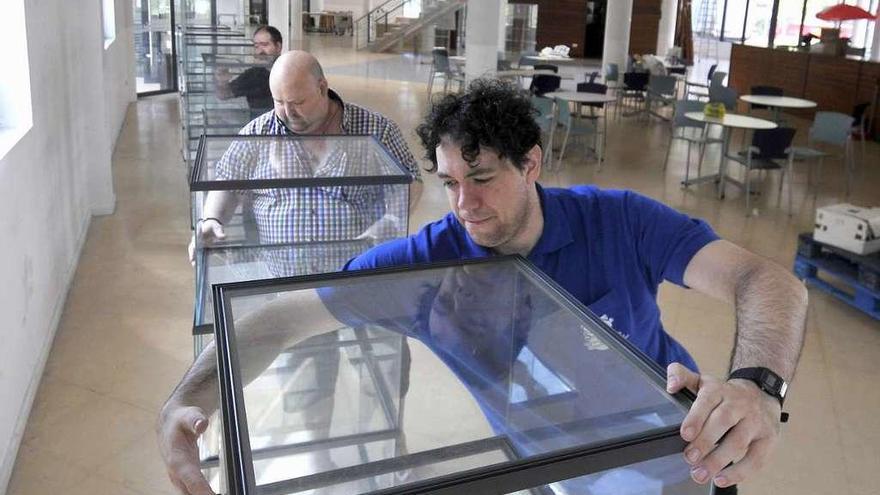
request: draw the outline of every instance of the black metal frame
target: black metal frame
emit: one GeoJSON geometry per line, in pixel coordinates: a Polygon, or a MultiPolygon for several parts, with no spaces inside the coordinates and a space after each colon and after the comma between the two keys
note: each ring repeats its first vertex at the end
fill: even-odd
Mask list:
{"type": "Polygon", "coordinates": [[[378,140],[373,134],[335,134],[313,135],[240,135],[235,134],[221,135],[207,135],[203,134],[200,138],[199,144],[190,180],[190,191],[239,190],[281,188],[386,185],[409,184],[415,180],[411,171],[404,167],[378,140]],[[347,177],[297,178],[217,181],[200,181],[207,143],[207,139],[233,139],[237,141],[252,140],[321,140],[331,138],[348,139],[365,137],[370,139],[377,145],[377,149],[388,158],[401,173],[400,175],[383,175],[347,177]]]}
{"type": "MultiPolygon", "coordinates": [[[[383,411],[387,427],[383,429],[334,437],[309,440],[290,444],[265,447],[251,451],[252,459],[258,459],[280,455],[293,455],[303,452],[311,452],[318,448],[329,449],[354,446],[375,442],[399,439],[402,408],[402,400],[395,406],[390,393],[376,368],[376,362],[389,360],[389,358],[399,358],[399,355],[376,357],[368,352],[373,344],[386,343],[397,341],[404,341],[405,337],[398,335],[383,337],[368,337],[363,329],[354,329],[354,338],[339,340],[331,344],[298,345],[287,350],[303,357],[313,356],[322,351],[354,347],[361,347],[362,357],[348,359],[354,364],[365,363],[383,411]]],[[[200,467],[203,469],[220,468],[219,456],[213,455],[200,459],[200,467]]],[[[401,387],[404,371],[401,367],[401,387]]]]}
{"type": "MultiPolygon", "coordinates": [[[[555,295],[577,317],[594,324],[604,331],[603,341],[626,357],[663,391],[666,374],[662,368],[632,344],[612,330],[579,301],[523,257],[512,255],[477,259],[426,263],[357,271],[219,284],[213,286],[215,313],[224,317],[215,319],[215,340],[217,347],[222,411],[224,424],[224,447],[229,458],[225,467],[230,495],[275,494],[274,488],[285,489],[276,493],[290,493],[287,481],[264,486],[257,491],[251,450],[249,446],[247,420],[243,405],[243,383],[238,369],[230,300],[233,294],[238,297],[277,292],[278,287],[296,285],[313,288],[324,282],[442,268],[493,263],[513,262],[527,275],[543,282],[551,295],[555,295]]],[[[504,463],[469,470],[396,487],[375,491],[371,495],[459,494],[464,493],[507,493],[628,465],[681,452],[687,444],[679,435],[679,424],[628,436],[609,444],[578,446],[504,463]]],[[[671,395],[672,401],[686,411],[695,397],[687,390],[671,395]]],[[[456,447],[451,446],[424,453],[431,456],[456,447]]],[[[403,459],[389,459],[376,462],[392,464],[403,459]]],[[[343,470],[333,470],[333,476],[339,476],[343,470]]],[[[312,476],[322,478],[327,472],[312,476]]],[[[390,471],[409,467],[395,468],[391,464],[390,471]]]]}
{"type": "Polygon", "coordinates": [[[196,294],[194,311],[193,330],[193,336],[200,335],[207,335],[213,333],[213,323],[201,323],[204,319],[204,313],[213,309],[206,307],[206,297],[213,284],[209,284],[208,267],[205,260],[210,253],[217,251],[272,249],[289,248],[293,249],[304,247],[322,245],[336,245],[354,243],[362,244],[366,250],[371,245],[370,241],[364,240],[351,239],[345,240],[301,242],[278,244],[246,245],[218,245],[199,249],[196,254],[195,277],[196,294]]]}

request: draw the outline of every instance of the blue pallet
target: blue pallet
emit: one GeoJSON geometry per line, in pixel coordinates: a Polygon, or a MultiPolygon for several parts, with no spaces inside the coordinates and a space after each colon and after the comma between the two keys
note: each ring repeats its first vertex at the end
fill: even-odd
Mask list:
{"type": "Polygon", "coordinates": [[[794,274],[809,285],[829,294],[862,311],[874,318],[880,320],[880,291],[872,290],[858,282],[858,267],[840,258],[832,256],[825,256],[818,258],[808,258],[797,254],[794,264],[794,274]],[[820,278],[820,272],[827,273],[851,289],[850,293],[820,278]]]}

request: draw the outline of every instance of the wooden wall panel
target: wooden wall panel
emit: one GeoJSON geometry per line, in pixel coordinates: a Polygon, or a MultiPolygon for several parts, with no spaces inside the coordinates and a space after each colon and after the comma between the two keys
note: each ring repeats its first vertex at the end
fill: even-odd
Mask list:
{"type": "Polygon", "coordinates": [[[850,114],[855,103],[861,62],[828,55],[810,55],[804,98],[817,102],[819,110],[835,111],[850,114]]]}
{"type": "MultiPolygon", "coordinates": [[[[731,73],[728,84],[742,94],[747,94],[752,86],[762,84],[782,87],[787,96],[799,97],[818,102],[815,110],[786,110],[785,112],[811,120],[816,110],[833,111],[850,114],[855,104],[864,101],[873,101],[875,88],[880,84],[880,63],[854,60],[833,56],[738,45],[733,45],[731,55],[731,73]]],[[[871,112],[876,122],[880,117],[880,110],[875,107],[871,112]]],[[[880,136],[880,124],[873,127],[874,136],[880,136]]]]}
{"type": "Polygon", "coordinates": [[[629,54],[654,54],[656,51],[662,0],[634,0],[630,32],[629,54]]]}
{"type": "Polygon", "coordinates": [[[584,42],[586,30],[586,22],[587,0],[512,0],[508,3],[538,4],[538,18],[536,38],[538,51],[546,46],[552,46],[563,44],[571,47],[570,55],[574,57],[582,57],[584,53],[584,42]]]}
{"type": "Polygon", "coordinates": [[[805,97],[806,83],[809,66],[810,55],[806,53],[761,49],[770,54],[768,64],[766,68],[768,72],[766,79],[768,85],[781,87],[786,95],[794,97],[805,97]]]}
{"type": "Polygon", "coordinates": [[[746,94],[751,86],[764,83],[770,77],[771,55],[769,50],[750,46],[734,45],[731,52],[730,69],[727,85],[735,90],[740,94],[746,94]]]}

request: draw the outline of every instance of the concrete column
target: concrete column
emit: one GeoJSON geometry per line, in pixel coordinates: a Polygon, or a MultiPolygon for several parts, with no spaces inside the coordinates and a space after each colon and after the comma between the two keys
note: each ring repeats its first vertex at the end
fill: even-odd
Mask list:
{"type": "Polygon", "coordinates": [[[658,28],[658,32],[656,54],[660,56],[665,56],[670,48],[674,47],[674,42],[678,4],[678,0],[662,0],[661,7],[661,16],[658,28]]]}
{"type": "Polygon", "coordinates": [[[302,15],[303,11],[302,4],[302,0],[287,0],[290,2],[289,17],[289,36],[290,42],[288,46],[291,49],[301,48],[304,32],[302,20],[302,15]]]}
{"type": "Polygon", "coordinates": [[[501,0],[468,0],[467,5],[466,36],[466,58],[465,73],[468,81],[490,72],[495,71],[497,63],[497,53],[499,49],[498,38],[499,9],[501,4],[501,0]]]}
{"type": "Polygon", "coordinates": [[[875,22],[874,30],[873,35],[873,41],[871,45],[871,51],[870,60],[876,62],[880,62],[880,17],[875,22]]]}
{"type": "Polygon", "coordinates": [[[506,49],[506,34],[507,10],[508,0],[500,0],[499,3],[498,49],[498,50],[502,55],[506,49]]]}
{"type": "Polygon", "coordinates": [[[614,0],[607,3],[607,7],[603,53],[603,64],[617,63],[621,74],[625,71],[629,47],[630,29],[632,13],[633,0],[614,0]]]}
{"type": "Polygon", "coordinates": [[[288,51],[290,44],[290,7],[291,5],[290,0],[268,0],[267,4],[268,12],[268,24],[275,27],[282,33],[283,40],[282,51],[288,51]]]}

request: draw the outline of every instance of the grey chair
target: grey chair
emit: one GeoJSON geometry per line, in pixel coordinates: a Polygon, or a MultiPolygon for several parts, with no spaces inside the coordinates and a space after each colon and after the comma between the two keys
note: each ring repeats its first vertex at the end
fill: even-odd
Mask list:
{"type": "Polygon", "coordinates": [[[464,75],[452,69],[448,56],[448,51],[444,48],[435,48],[432,50],[433,60],[432,67],[428,85],[428,98],[430,101],[434,83],[436,77],[442,77],[444,81],[443,89],[444,93],[448,91],[449,85],[453,82],[457,83],[459,92],[464,86],[465,80],[464,75]]]}
{"type": "MultiPolygon", "coordinates": [[[[594,136],[594,146],[597,146],[598,125],[595,119],[577,119],[573,118],[568,101],[556,98],[556,124],[564,134],[561,145],[557,165],[557,169],[561,169],[561,166],[567,146],[570,137],[575,136],[585,137],[590,136],[594,136]]],[[[603,150],[595,149],[596,155],[601,166],[603,150]]],[[[585,140],[584,142],[585,150],[587,145],[585,140]]]]}
{"type": "Polygon", "coordinates": [[[604,70],[603,82],[607,87],[611,94],[616,96],[621,89],[620,73],[618,64],[614,63],[609,63],[605,65],[604,70]]]}
{"type": "Polygon", "coordinates": [[[734,159],[733,161],[745,166],[745,200],[747,215],[751,214],[750,204],[751,198],[751,187],[750,172],[757,170],[764,171],[779,171],[781,174],[777,199],[781,201],[782,187],[786,173],[787,166],[781,161],[786,160],[791,164],[792,150],[791,144],[796,132],[795,128],[778,127],[773,129],[760,129],[755,131],[752,136],[751,146],[743,152],[744,159],[734,159]]]}
{"type": "Polygon", "coordinates": [[[708,87],[699,86],[689,83],[689,87],[686,93],[686,97],[694,96],[698,99],[710,97],[710,92],[713,87],[723,86],[727,76],[727,72],[715,70],[710,77],[708,87]]]}
{"type": "Polygon", "coordinates": [[[708,71],[705,83],[697,81],[691,81],[689,80],[685,81],[685,99],[689,99],[691,95],[702,97],[706,97],[707,95],[706,91],[711,83],[713,75],[717,68],[717,64],[712,64],[708,71]]]}
{"type": "Polygon", "coordinates": [[[653,115],[666,121],[670,118],[658,112],[654,108],[655,104],[659,104],[660,108],[672,106],[676,100],[676,78],[673,76],[665,76],[651,75],[646,89],[645,100],[645,107],[646,115],[653,115]]]}
{"type": "Polygon", "coordinates": [[[538,96],[532,94],[531,99],[532,105],[536,112],[535,120],[541,130],[547,137],[543,151],[543,156],[542,163],[552,163],[552,153],[554,133],[556,124],[556,120],[554,116],[554,103],[551,99],[538,96]]]}
{"type": "MultiPolygon", "coordinates": [[[[855,163],[852,151],[852,143],[851,136],[854,120],[852,116],[836,112],[821,111],[816,114],[808,135],[808,147],[793,147],[789,162],[790,169],[795,159],[816,159],[818,163],[817,172],[818,178],[815,185],[815,195],[818,195],[818,189],[821,176],[823,162],[826,157],[836,156],[828,150],[829,146],[837,148],[843,155],[835,155],[842,158],[846,169],[846,196],[850,194],[851,181],[854,173],[855,163]]],[[[808,170],[810,176],[812,176],[811,170],[808,170]]]]}
{"type": "MultiPolygon", "coordinates": [[[[596,133],[594,137],[594,147],[597,151],[600,169],[604,158],[604,152],[607,148],[607,110],[606,103],[582,103],[578,105],[579,117],[596,121],[596,133]],[[599,148],[598,139],[600,133],[602,137],[601,153],[598,152],[599,148]],[[598,124],[599,119],[603,119],[601,128],[598,124]],[[583,110],[588,108],[589,112],[585,115],[583,110]],[[598,110],[604,110],[600,113],[597,113],[598,110]]],[[[577,91],[582,92],[606,95],[608,91],[608,87],[603,84],[592,82],[577,83],[577,91]]]]}
{"type": "Polygon", "coordinates": [[[667,169],[673,143],[676,140],[686,141],[688,146],[685,176],[683,182],[684,186],[688,184],[692,147],[695,144],[699,146],[699,159],[697,165],[697,175],[700,174],[702,161],[705,153],[705,146],[709,144],[722,144],[722,138],[709,137],[705,124],[687,118],[685,114],[691,112],[702,112],[706,103],[693,100],[676,100],[674,104],[674,113],[671,122],[670,137],[664,162],[663,171],[667,169]]]}
{"type": "Polygon", "coordinates": [[[715,102],[723,103],[727,111],[731,112],[735,112],[737,108],[738,94],[735,89],[719,85],[714,85],[709,87],[709,92],[708,94],[710,103],[717,103],[715,102]]]}

